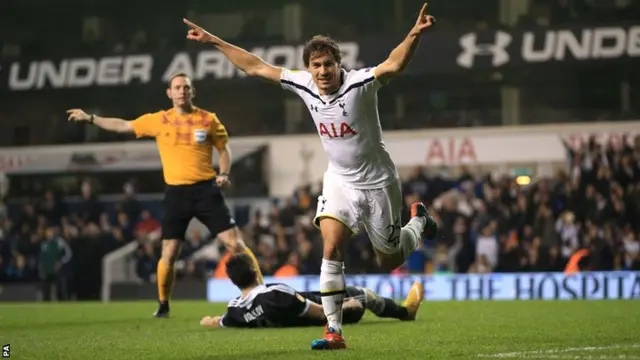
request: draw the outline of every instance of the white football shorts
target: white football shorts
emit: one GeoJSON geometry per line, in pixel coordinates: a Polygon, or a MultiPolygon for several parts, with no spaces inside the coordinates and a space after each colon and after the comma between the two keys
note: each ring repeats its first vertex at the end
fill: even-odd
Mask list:
{"type": "Polygon", "coordinates": [[[354,235],[364,229],[367,233],[374,248],[379,251],[388,254],[393,254],[399,251],[399,242],[401,227],[401,217],[403,205],[403,199],[401,185],[399,180],[384,188],[376,189],[354,189],[346,186],[333,174],[326,172],[324,178],[322,195],[319,196],[316,215],[313,222],[315,226],[319,228],[320,219],[324,217],[332,218],[342,223],[350,229],[354,235]]]}

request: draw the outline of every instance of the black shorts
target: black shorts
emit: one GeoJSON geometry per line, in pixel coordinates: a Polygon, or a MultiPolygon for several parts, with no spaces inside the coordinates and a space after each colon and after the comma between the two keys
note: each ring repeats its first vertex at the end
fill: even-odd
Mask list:
{"type": "Polygon", "coordinates": [[[162,223],[162,238],[183,240],[188,226],[191,220],[195,217],[206,226],[214,237],[219,233],[232,228],[236,225],[225,202],[220,189],[213,180],[187,185],[167,185],[165,192],[165,196],[163,204],[164,212],[164,217],[162,223]]]}

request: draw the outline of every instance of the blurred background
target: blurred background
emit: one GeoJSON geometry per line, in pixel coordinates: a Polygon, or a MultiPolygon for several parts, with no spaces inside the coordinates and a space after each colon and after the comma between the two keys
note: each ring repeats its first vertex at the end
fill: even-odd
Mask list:
{"type": "MultiPolygon", "coordinates": [[[[181,17],[186,17],[225,39],[246,48],[277,65],[302,68],[301,45],[314,34],[327,34],[340,41],[345,69],[378,65],[402,39],[415,21],[422,2],[412,0],[295,2],[290,0],[209,2],[205,1],[80,1],[4,0],[0,22],[0,299],[77,300],[155,297],[155,272],[159,249],[163,180],[154,143],[67,122],[65,110],[76,106],[92,113],[129,119],[171,106],[164,93],[167,77],[180,70],[192,75],[197,92],[196,105],[217,113],[229,131],[234,158],[232,182],[227,198],[247,242],[258,256],[264,274],[281,277],[319,273],[322,245],[318,231],[310,225],[326,164],[315,129],[303,101],[275,86],[239,74],[220,54],[204,45],[187,43],[181,17]]],[[[631,0],[435,0],[428,9],[438,20],[436,28],[423,37],[421,47],[405,75],[379,92],[379,110],[390,153],[401,169],[406,203],[424,200],[441,222],[441,233],[434,239],[426,239],[398,273],[557,272],[591,270],[640,270],[640,91],[640,2],[631,0]]],[[[225,249],[197,222],[192,223],[179,265],[180,284],[176,296],[190,296],[189,284],[204,293],[204,279],[224,276],[225,249]]],[[[380,274],[365,233],[351,242],[345,271],[352,274],[380,274]]]]}

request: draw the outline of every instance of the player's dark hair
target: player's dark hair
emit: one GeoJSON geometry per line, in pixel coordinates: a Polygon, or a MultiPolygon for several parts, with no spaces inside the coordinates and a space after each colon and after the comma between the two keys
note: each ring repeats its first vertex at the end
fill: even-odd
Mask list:
{"type": "Polygon", "coordinates": [[[226,269],[227,275],[233,284],[242,289],[244,289],[254,284],[257,280],[257,272],[254,268],[252,259],[247,254],[237,254],[230,257],[226,265],[226,269]]]}
{"type": "Polygon", "coordinates": [[[316,35],[307,42],[304,47],[303,54],[303,60],[305,67],[308,67],[312,56],[315,57],[327,54],[331,54],[333,56],[337,63],[341,63],[341,55],[339,47],[337,42],[331,38],[327,36],[321,35],[316,35]]]}
{"type": "Polygon", "coordinates": [[[175,78],[182,77],[189,79],[191,78],[184,72],[180,72],[175,74],[170,77],[167,84],[169,89],[170,88],[172,87],[172,83],[175,78]]]}

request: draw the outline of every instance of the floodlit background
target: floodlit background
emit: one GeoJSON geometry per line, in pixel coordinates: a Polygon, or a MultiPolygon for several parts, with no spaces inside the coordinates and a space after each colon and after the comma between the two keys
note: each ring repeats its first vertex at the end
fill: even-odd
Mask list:
{"type": "MultiPolygon", "coordinates": [[[[66,122],[65,109],[80,107],[91,113],[128,119],[172,106],[164,94],[167,78],[180,70],[192,75],[197,92],[196,105],[217,113],[229,131],[234,162],[226,198],[249,246],[255,252],[268,282],[283,282],[299,290],[317,290],[322,241],[311,223],[327,162],[304,102],[272,84],[242,76],[211,46],[186,42],[184,17],[282,67],[302,68],[301,47],[314,34],[327,34],[339,40],[345,69],[377,66],[403,38],[415,21],[422,2],[411,0],[235,0],[231,1],[71,0],[2,0],[0,10],[0,342],[3,359],[317,359],[319,355],[309,351],[309,342],[321,335],[322,328],[212,331],[198,326],[200,318],[224,314],[226,302],[239,293],[224,275],[225,249],[197,222],[192,223],[180,258],[171,319],[153,319],[157,290],[155,275],[160,247],[163,181],[155,142],[109,133],[92,126],[66,122]],[[43,266],[42,249],[53,240],[65,245],[54,267],[43,266]]],[[[439,219],[442,231],[435,239],[426,238],[405,265],[386,275],[376,266],[370,243],[363,233],[352,240],[346,259],[347,282],[401,300],[414,280],[423,282],[426,295],[416,322],[399,322],[367,314],[361,324],[344,327],[349,349],[337,355],[342,359],[640,359],[638,304],[640,280],[640,0],[433,0],[428,8],[438,24],[427,34],[406,73],[379,91],[379,111],[387,148],[402,174],[406,205],[422,199],[439,219]]]]}
{"type": "MultiPolygon", "coordinates": [[[[230,131],[234,162],[228,200],[247,241],[259,258],[264,275],[318,275],[321,256],[321,238],[310,224],[326,161],[306,107],[298,98],[270,84],[242,76],[211,47],[186,42],[183,16],[281,66],[301,67],[300,45],[315,33],[327,34],[340,40],[346,69],[376,66],[399,43],[415,21],[421,2],[408,0],[378,1],[363,0],[307,2],[281,1],[54,1],[5,1],[0,16],[0,180],[0,281],[4,288],[0,298],[22,300],[49,299],[40,286],[39,253],[43,243],[57,237],[69,247],[61,258],[51,298],[61,300],[154,298],[163,183],[154,143],[100,130],[95,127],[67,123],[65,110],[76,106],[97,114],[128,119],[171,106],[164,95],[165,79],[177,70],[192,74],[197,91],[196,105],[216,112],[230,131]]],[[[438,0],[429,5],[438,25],[422,39],[421,47],[406,74],[379,92],[379,113],[389,149],[403,176],[406,203],[424,200],[441,221],[441,234],[426,240],[397,274],[528,272],[562,272],[575,252],[588,249],[575,258],[579,270],[640,270],[640,145],[637,139],[640,96],[640,5],[639,1],[553,0],[438,0]]],[[[207,278],[223,276],[224,250],[195,222],[181,256],[179,273],[183,286],[176,296],[204,299],[207,278]]],[[[365,234],[352,241],[346,263],[349,274],[380,274],[365,234]]]]}

